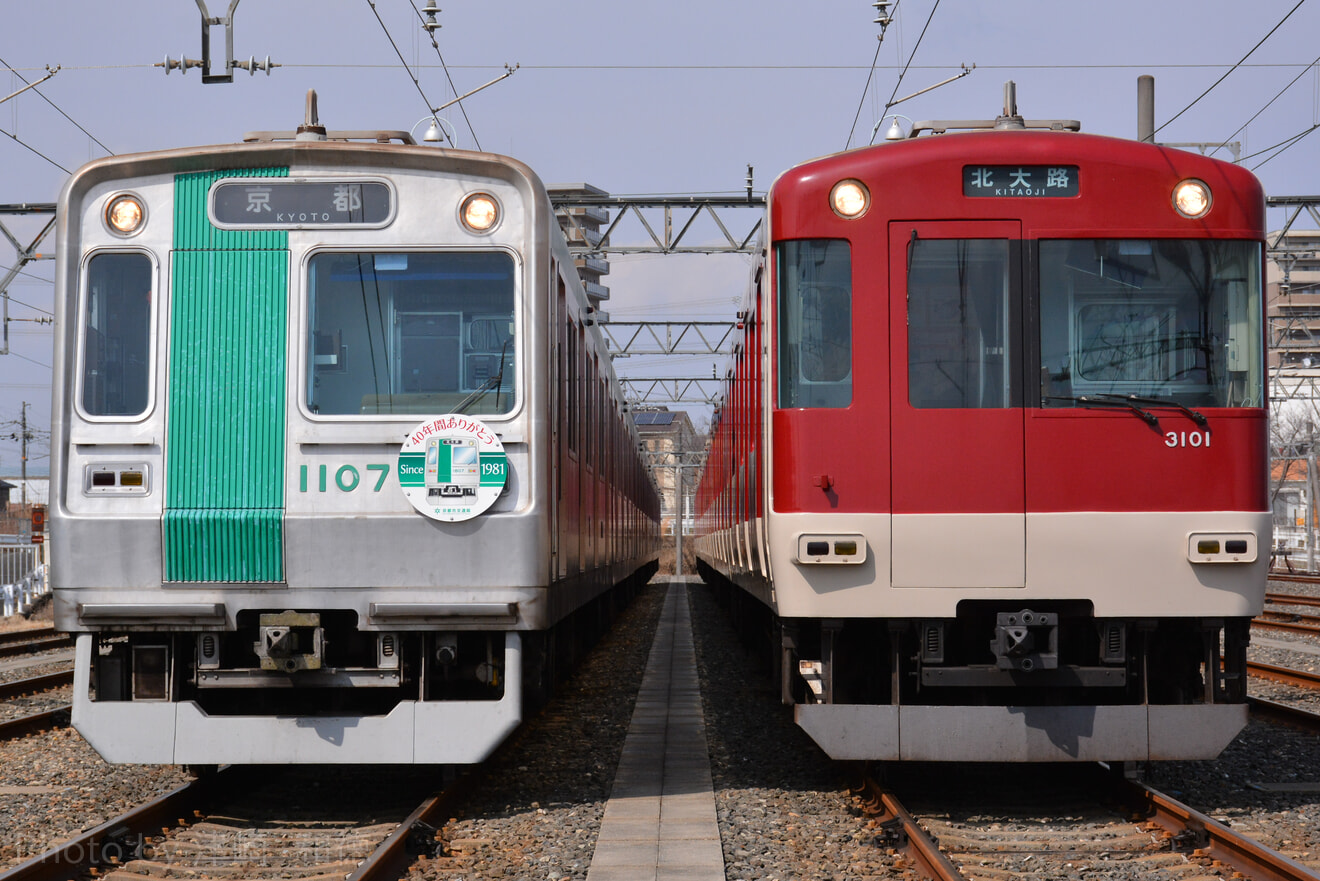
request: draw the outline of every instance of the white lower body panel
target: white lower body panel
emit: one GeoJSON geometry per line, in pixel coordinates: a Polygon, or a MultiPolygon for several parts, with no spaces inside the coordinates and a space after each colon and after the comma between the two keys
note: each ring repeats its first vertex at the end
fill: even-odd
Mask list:
{"type": "Polygon", "coordinates": [[[521,645],[517,633],[508,633],[505,651],[506,678],[503,699],[496,701],[406,701],[384,716],[208,716],[195,702],[91,701],[88,697],[93,635],[80,633],[77,640],[73,716],[74,727],[103,758],[112,763],[219,764],[329,763],[471,764],[484,760],[521,722],[521,645]]]}
{"type": "Polygon", "coordinates": [[[1182,760],[1207,759],[1217,756],[1247,723],[1248,707],[1244,705],[975,707],[823,704],[796,706],[795,720],[834,760],[1036,762],[1182,760]]]}

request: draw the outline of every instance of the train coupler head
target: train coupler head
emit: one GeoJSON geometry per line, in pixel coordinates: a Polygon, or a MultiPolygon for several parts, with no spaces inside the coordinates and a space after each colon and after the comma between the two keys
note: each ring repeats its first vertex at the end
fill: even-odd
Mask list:
{"type": "Polygon", "coordinates": [[[1058,614],[1037,612],[1027,609],[1015,612],[1001,612],[996,614],[996,624],[991,648],[995,656],[997,669],[1029,672],[1035,670],[1058,669],[1058,614]]]}
{"type": "Polygon", "coordinates": [[[321,669],[323,665],[325,637],[319,614],[287,611],[280,613],[262,613],[258,622],[258,640],[253,646],[263,670],[290,672],[321,669]]]}

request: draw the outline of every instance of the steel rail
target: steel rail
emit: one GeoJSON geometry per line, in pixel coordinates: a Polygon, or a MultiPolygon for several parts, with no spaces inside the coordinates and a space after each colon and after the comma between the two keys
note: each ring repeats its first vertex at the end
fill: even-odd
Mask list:
{"type": "Polygon", "coordinates": [[[1252,713],[1281,722],[1296,725],[1310,731],[1320,732],[1320,713],[1303,709],[1297,706],[1255,697],[1248,697],[1248,702],[1252,713]]]}
{"type": "Polygon", "coordinates": [[[1320,575],[1295,573],[1289,573],[1271,570],[1268,575],[1268,580],[1284,582],[1314,584],[1320,583],[1320,575]]]}
{"type": "Polygon", "coordinates": [[[56,633],[53,627],[34,627],[0,632],[0,644],[8,644],[38,638],[54,637],[56,633]]]}
{"type": "Polygon", "coordinates": [[[183,824],[182,817],[193,816],[195,811],[220,788],[239,785],[236,781],[242,769],[229,768],[184,784],[169,792],[62,843],[0,874],[0,881],[72,881],[86,876],[90,870],[129,861],[141,850],[148,834],[159,834],[161,827],[183,824]]]}
{"type": "Polygon", "coordinates": [[[1287,605],[1320,606],[1320,597],[1310,596],[1284,594],[1267,592],[1265,595],[1265,601],[1272,604],[1287,605]]]}
{"type": "Polygon", "coordinates": [[[877,818],[881,831],[880,836],[886,845],[893,848],[904,856],[922,877],[934,881],[965,881],[966,878],[952,861],[939,848],[937,843],[917,822],[895,797],[867,774],[862,782],[864,809],[877,818]]]}
{"type": "Polygon", "coordinates": [[[0,683],[0,699],[8,699],[53,689],[72,684],[74,675],[72,670],[68,670],[4,683],[0,683]]]}
{"type": "Polygon", "coordinates": [[[74,636],[64,634],[57,634],[48,638],[39,638],[24,642],[16,642],[12,641],[6,644],[0,644],[0,657],[7,657],[33,653],[53,649],[70,647],[74,645],[74,636]]]}
{"type": "MultiPolygon", "coordinates": [[[[1252,620],[1252,627],[1262,629],[1271,629],[1311,635],[1320,635],[1320,627],[1315,624],[1303,623],[1308,620],[1320,620],[1313,616],[1294,616],[1302,620],[1279,620],[1275,618],[1259,617],[1252,620]]],[[[1264,613],[1268,615],[1273,614],[1286,616],[1286,613],[1264,613]]]]}
{"type": "Polygon", "coordinates": [[[65,705],[52,709],[5,721],[0,722],[0,740],[14,739],[54,728],[67,726],[72,705],[65,705]]]}
{"type": "Polygon", "coordinates": [[[1320,674],[1313,673],[1262,663],[1249,661],[1247,665],[1249,674],[1263,678],[1309,689],[1320,689],[1320,674]]]}
{"type": "Polygon", "coordinates": [[[1131,781],[1135,796],[1145,806],[1149,821],[1173,834],[1175,841],[1181,841],[1191,846],[1193,855],[1217,861],[1255,881],[1317,881],[1320,877],[1308,867],[1255,841],[1240,835],[1225,825],[1154,789],[1131,781]]]}
{"type": "Polygon", "coordinates": [[[345,877],[345,881],[391,881],[408,876],[408,867],[419,854],[437,855],[443,846],[437,837],[447,818],[454,815],[454,810],[460,801],[472,791],[482,776],[480,765],[461,775],[458,779],[438,793],[427,798],[351,873],[345,877]]]}

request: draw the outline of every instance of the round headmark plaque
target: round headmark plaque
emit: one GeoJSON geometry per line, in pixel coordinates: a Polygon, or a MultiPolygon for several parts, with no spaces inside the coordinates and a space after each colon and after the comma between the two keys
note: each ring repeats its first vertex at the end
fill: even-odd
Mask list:
{"type": "Polygon", "coordinates": [[[479,420],[462,414],[450,414],[423,422],[411,431],[400,449],[397,472],[403,493],[420,513],[431,519],[451,522],[471,519],[485,512],[501,494],[505,486],[508,471],[506,455],[496,433],[479,420]]]}

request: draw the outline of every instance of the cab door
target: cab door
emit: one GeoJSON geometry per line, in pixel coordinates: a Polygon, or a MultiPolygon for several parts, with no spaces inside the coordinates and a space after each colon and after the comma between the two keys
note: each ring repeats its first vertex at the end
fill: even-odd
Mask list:
{"type": "Polygon", "coordinates": [[[895,587],[1015,588],[1025,586],[1025,487],[1021,307],[1022,253],[1020,223],[1013,222],[890,223],[892,494],[892,582],[895,587]]]}

